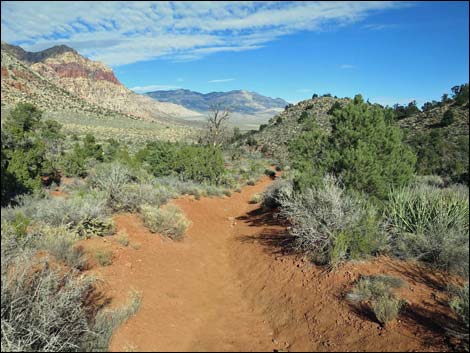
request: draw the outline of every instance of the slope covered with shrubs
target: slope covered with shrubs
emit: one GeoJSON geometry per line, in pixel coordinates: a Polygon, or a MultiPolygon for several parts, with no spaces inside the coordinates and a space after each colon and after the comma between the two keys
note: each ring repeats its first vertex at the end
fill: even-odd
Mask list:
{"type": "MultiPolygon", "coordinates": [[[[232,189],[239,190],[240,186],[260,178],[267,164],[247,154],[225,157],[221,149],[212,146],[148,141],[133,149],[115,140],[99,141],[91,134],[80,136],[63,134],[60,125],[54,121],[43,120],[41,111],[29,104],[20,104],[2,120],[2,166],[1,170],[2,216],[1,258],[2,262],[2,351],[106,351],[113,330],[138,309],[139,299],[136,295],[129,305],[120,310],[94,310],[87,299],[96,295],[94,280],[83,273],[87,266],[87,254],[76,244],[78,240],[90,237],[111,235],[115,233],[113,214],[117,212],[138,212],[150,230],[177,240],[182,238],[189,224],[182,212],[171,205],[161,208],[169,199],[185,194],[196,196],[230,195],[232,189]],[[64,195],[52,196],[50,191],[67,178],[68,184],[60,186],[64,195]],[[231,168],[226,168],[227,160],[231,163],[231,168]]],[[[113,253],[98,251],[94,254],[101,266],[110,265],[113,253]]],[[[124,244],[129,242],[120,234],[119,241],[124,244]]]]}

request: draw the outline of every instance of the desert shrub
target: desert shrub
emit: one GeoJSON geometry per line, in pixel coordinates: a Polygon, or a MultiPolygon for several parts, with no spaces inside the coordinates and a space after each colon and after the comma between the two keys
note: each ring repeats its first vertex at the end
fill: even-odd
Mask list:
{"type": "MultiPolygon", "coordinates": [[[[142,182],[138,182],[134,172],[127,167],[119,163],[114,162],[109,164],[102,164],[89,174],[89,184],[94,188],[105,193],[107,200],[107,206],[114,211],[128,211],[132,212],[139,211],[141,205],[144,204],[159,206],[167,201],[172,196],[166,189],[154,183],[149,184],[155,180],[148,180],[149,183],[142,182]]],[[[144,175],[140,177],[147,179],[144,175]]]]}
{"type": "Polygon", "coordinates": [[[469,285],[467,281],[463,286],[451,288],[451,295],[452,297],[449,304],[452,309],[456,314],[460,321],[460,326],[456,327],[450,327],[449,331],[452,335],[464,340],[466,343],[467,349],[468,351],[469,331],[469,285]]]}
{"type": "Polygon", "coordinates": [[[105,249],[98,249],[94,252],[94,256],[98,263],[102,266],[108,266],[112,264],[113,259],[113,255],[112,251],[105,249]]]}
{"type": "Polygon", "coordinates": [[[179,207],[170,204],[166,207],[161,209],[153,206],[144,205],[141,210],[141,214],[144,224],[148,227],[151,232],[157,232],[167,236],[174,240],[181,240],[183,237],[185,232],[189,225],[189,221],[185,217],[179,207]]]}
{"type": "Polygon", "coordinates": [[[384,326],[391,321],[397,318],[403,306],[403,301],[400,299],[395,297],[394,295],[389,294],[377,297],[372,303],[372,309],[378,321],[384,326]]]}
{"type": "Polygon", "coordinates": [[[389,201],[386,210],[386,214],[389,231],[392,236],[393,251],[399,257],[415,259],[430,263],[450,271],[455,271],[461,274],[468,275],[469,239],[468,235],[469,225],[469,211],[468,188],[462,186],[443,189],[424,185],[399,189],[390,192],[389,201]]]}
{"type": "Polygon", "coordinates": [[[43,225],[36,225],[31,232],[32,241],[32,245],[35,249],[48,251],[46,252],[52,255],[56,259],[64,263],[71,268],[81,269],[85,266],[85,261],[83,250],[80,248],[75,247],[75,243],[79,240],[78,234],[72,232],[64,226],[54,227],[43,225]]]}
{"type": "Polygon", "coordinates": [[[278,179],[269,186],[262,195],[262,204],[263,208],[267,210],[276,208],[280,206],[280,197],[285,195],[287,196],[291,195],[292,191],[292,182],[288,180],[282,179],[278,179]]]}
{"type": "Polygon", "coordinates": [[[278,199],[280,206],[280,215],[290,223],[289,232],[294,239],[294,247],[297,251],[308,254],[313,261],[334,266],[345,260],[351,260],[360,259],[376,253],[385,247],[387,240],[379,225],[379,217],[376,209],[356,196],[348,195],[333,176],[326,176],[321,185],[315,188],[305,190],[303,194],[295,193],[282,194],[278,199]]]}
{"type": "Polygon", "coordinates": [[[398,288],[403,286],[403,282],[400,278],[382,275],[377,276],[362,277],[350,293],[346,297],[349,301],[354,303],[361,302],[365,302],[369,304],[369,308],[374,314],[379,323],[385,325],[396,318],[399,314],[404,302],[392,293],[392,288],[398,288]]]}
{"type": "Polygon", "coordinates": [[[43,223],[52,226],[58,226],[65,225],[70,229],[74,229],[82,236],[103,236],[111,234],[114,230],[112,219],[108,216],[108,211],[106,207],[106,199],[103,194],[90,192],[84,195],[76,194],[67,199],[63,198],[43,198],[36,196],[25,196],[18,199],[18,207],[4,210],[5,217],[9,217],[15,213],[20,212],[33,221],[43,223]]]}
{"type": "Polygon", "coordinates": [[[2,255],[1,294],[1,351],[29,351],[62,352],[81,351],[81,346],[85,338],[90,331],[86,308],[83,300],[92,289],[92,281],[87,278],[79,278],[73,271],[67,272],[57,270],[45,260],[36,260],[23,254],[6,264],[2,255]]]}
{"type": "Polygon", "coordinates": [[[123,231],[121,231],[117,234],[117,238],[118,243],[126,247],[129,245],[129,238],[127,232],[123,231]]]}
{"type": "Polygon", "coordinates": [[[87,339],[82,346],[85,351],[108,351],[109,343],[113,333],[119,326],[127,321],[131,317],[136,314],[140,306],[141,300],[141,294],[136,292],[132,292],[130,300],[124,307],[116,309],[102,309],[97,315],[92,326],[92,331],[88,334],[87,339]]]}
{"type": "Polygon", "coordinates": [[[139,211],[142,204],[145,204],[155,206],[159,206],[165,204],[172,195],[167,189],[158,185],[142,184],[127,184],[122,187],[117,200],[120,203],[116,203],[115,206],[120,206],[116,209],[131,211],[139,211]]]}
{"type": "Polygon", "coordinates": [[[253,195],[252,196],[250,200],[251,205],[252,204],[256,204],[261,202],[263,199],[263,198],[262,194],[258,193],[257,193],[253,195]]]}
{"type": "Polygon", "coordinates": [[[99,165],[93,170],[91,172],[88,179],[90,186],[98,189],[106,194],[108,205],[112,208],[114,208],[114,204],[116,203],[123,186],[131,180],[131,173],[129,169],[120,163],[105,163],[99,165]]]}

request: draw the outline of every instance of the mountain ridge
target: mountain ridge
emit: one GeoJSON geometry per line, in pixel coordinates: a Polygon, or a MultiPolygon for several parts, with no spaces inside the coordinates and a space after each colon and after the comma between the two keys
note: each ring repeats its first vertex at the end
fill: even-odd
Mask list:
{"type": "MultiPolygon", "coordinates": [[[[91,105],[100,107],[107,111],[113,111],[120,114],[146,120],[161,120],[166,122],[170,119],[200,115],[200,114],[173,103],[159,102],[147,96],[138,94],[125,87],[115,76],[113,70],[101,62],[91,60],[81,55],[75,50],[65,45],[57,46],[38,52],[27,52],[21,47],[2,42],[1,46],[2,56],[2,96],[8,104],[14,104],[27,98],[43,108],[54,109],[54,96],[56,92],[62,90],[91,105]],[[19,69],[25,77],[38,75],[42,81],[48,81],[46,92],[36,92],[39,86],[31,83],[28,79],[21,79],[20,75],[13,73],[19,69]],[[59,90],[50,88],[55,85],[59,90]],[[46,97],[49,93],[53,97],[46,97]],[[3,58],[10,57],[4,61],[3,58]]],[[[56,103],[65,108],[67,104],[56,103]]],[[[61,96],[59,100],[65,98],[61,96]]]]}
{"type": "Polygon", "coordinates": [[[162,102],[169,102],[181,105],[189,109],[201,112],[206,112],[211,109],[211,105],[219,103],[230,108],[235,112],[249,114],[254,114],[271,110],[275,110],[279,111],[290,103],[281,98],[273,98],[262,95],[256,92],[241,89],[228,91],[216,91],[207,93],[203,93],[186,89],[176,89],[174,90],[165,90],[155,91],[144,93],[147,95],[162,102]]]}

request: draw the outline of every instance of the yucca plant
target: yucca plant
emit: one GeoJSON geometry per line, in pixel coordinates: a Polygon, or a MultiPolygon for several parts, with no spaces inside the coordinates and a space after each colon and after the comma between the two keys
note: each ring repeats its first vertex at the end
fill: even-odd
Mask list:
{"type": "Polygon", "coordinates": [[[392,235],[392,246],[394,253],[400,257],[417,259],[434,264],[447,270],[454,270],[464,275],[468,275],[469,213],[468,188],[462,186],[443,189],[426,185],[420,185],[391,191],[386,209],[388,229],[392,235]]]}

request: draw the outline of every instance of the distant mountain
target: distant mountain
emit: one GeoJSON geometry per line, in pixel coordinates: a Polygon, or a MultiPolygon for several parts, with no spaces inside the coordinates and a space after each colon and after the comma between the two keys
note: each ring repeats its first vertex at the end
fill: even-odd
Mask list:
{"type": "Polygon", "coordinates": [[[248,114],[255,114],[269,111],[278,112],[289,103],[280,98],[270,98],[257,93],[244,90],[235,90],[227,92],[213,92],[205,94],[185,89],[172,90],[148,92],[147,95],[161,102],[169,102],[181,105],[188,109],[200,112],[206,112],[210,110],[212,104],[218,103],[230,107],[233,112],[248,114]]]}
{"type": "Polygon", "coordinates": [[[119,114],[147,120],[162,120],[201,115],[174,103],[159,102],[145,95],[138,94],[125,87],[115,76],[113,70],[102,63],[94,61],[82,56],[75,50],[64,45],[52,47],[43,51],[34,53],[26,51],[20,47],[1,42],[2,60],[2,104],[13,105],[20,101],[28,101],[48,110],[55,110],[59,108],[75,107],[79,110],[78,104],[72,104],[71,100],[80,100],[85,109],[91,105],[95,107],[100,107],[103,112],[110,111],[119,114]],[[62,92],[59,96],[56,92],[62,92]]]}

